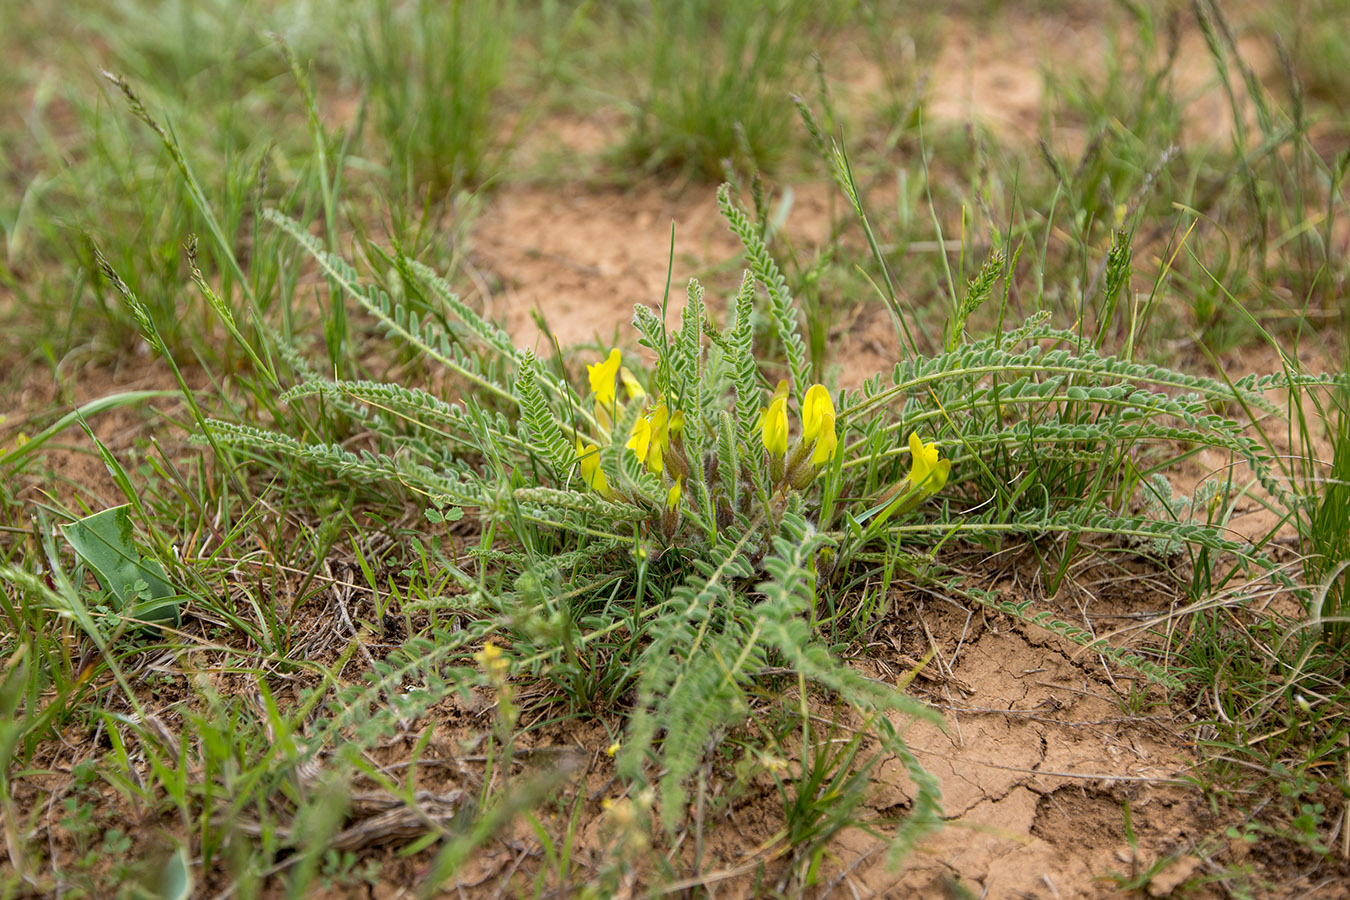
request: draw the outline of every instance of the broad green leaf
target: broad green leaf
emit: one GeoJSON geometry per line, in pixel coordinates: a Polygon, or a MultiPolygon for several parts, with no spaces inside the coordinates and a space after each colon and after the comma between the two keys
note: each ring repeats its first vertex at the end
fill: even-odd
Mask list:
{"type": "Polygon", "coordinates": [[[113,596],[119,612],[129,612],[134,618],[149,622],[179,624],[181,599],[169,582],[163,568],[156,560],[143,558],[132,540],[132,525],[127,504],[93,514],[63,527],[66,538],[82,561],[92,569],[103,588],[113,596]]]}
{"type": "Polygon", "coordinates": [[[193,882],[191,865],[186,848],[179,846],[167,862],[161,876],[161,896],[166,900],[187,900],[192,894],[193,882]]]}

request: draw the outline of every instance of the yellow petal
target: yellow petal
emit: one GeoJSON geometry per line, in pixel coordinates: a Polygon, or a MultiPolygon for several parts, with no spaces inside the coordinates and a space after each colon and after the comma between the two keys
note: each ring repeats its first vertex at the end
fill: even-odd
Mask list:
{"type": "MultiPolygon", "coordinates": [[[[923,445],[923,452],[925,472],[925,485],[932,485],[937,478],[937,470],[941,462],[940,455],[935,442],[930,442],[923,445]]],[[[945,475],[943,479],[945,482],[945,475]]]]}
{"type": "Polygon", "coordinates": [[[834,421],[835,416],[831,415],[823,421],[820,432],[816,439],[815,448],[812,455],[811,462],[814,467],[819,468],[826,464],[833,458],[838,442],[834,421]]]}
{"type": "Polygon", "coordinates": [[[587,366],[590,386],[596,397],[596,402],[606,407],[612,406],[615,401],[615,382],[621,367],[621,354],[618,348],[613,348],[604,362],[587,366]]]}
{"type": "Polygon", "coordinates": [[[917,433],[911,433],[908,442],[911,455],[911,470],[909,475],[910,483],[914,485],[922,484],[928,476],[929,472],[928,461],[923,444],[917,433]]]}
{"type": "Polygon", "coordinates": [[[666,500],[666,505],[667,509],[673,511],[678,507],[682,494],[682,479],[678,478],[668,492],[666,500]]]}
{"type": "Polygon", "coordinates": [[[814,444],[811,462],[814,467],[819,468],[832,458],[838,443],[835,427],[836,416],[832,400],[828,390],[823,385],[815,384],[808,390],[802,404],[803,442],[806,446],[814,444]]]}
{"type": "Polygon", "coordinates": [[[930,471],[936,466],[940,458],[940,454],[935,442],[930,442],[924,445],[924,450],[925,462],[930,471]]]}
{"type": "Polygon", "coordinates": [[[769,408],[777,399],[789,397],[790,391],[790,383],[785,379],[781,379],[777,384],[775,390],[769,399],[768,404],[759,411],[759,415],[753,430],[761,431],[769,408]]]}
{"type": "Polygon", "coordinates": [[[761,434],[763,444],[771,456],[780,457],[786,455],[788,440],[788,420],[786,408],[786,396],[780,396],[772,402],[763,418],[761,434]]]}
{"type": "Polygon", "coordinates": [[[934,467],[930,478],[924,489],[926,493],[930,495],[935,494],[941,490],[945,485],[948,479],[951,468],[951,459],[941,459],[934,467]]]}
{"type": "Polygon", "coordinates": [[[619,377],[624,385],[628,395],[629,400],[643,400],[647,396],[645,390],[630,370],[626,367],[621,367],[619,371],[619,377]]]}
{"type": "Polygon", "coordinates": [[[920,489],[925,497],[939,492],[945,484],[949,475],[951,466],[950,460],[941,458],[936,442],[923,443],[916,433],[911,433],[909,443],[912,459],[912,466],[909,478],[911,486],[920,489]]]}
{"type": "Polygon", "coordinates": [[[661,403],[652,410],[648,417],[651,423],[652,437],[653,442],[662,447],[667,446],[669,442],[669,431],[670,417],[668,408],[665,403],[661,403]]]}
{"type": "Polygon", "coordinates": [[[645,463],[648,455],[652,437],[651,421],[643,416],[635,422],[631,436],[625,446],[634,451],[640,461],[645,463]]]}
{"type": "Polygon", "coordinates": [[[826,426],[832,429],[835,417],[835,410],[828,390],[822,384],[815,384],[807,391],[802,404],[803,442],[809,443],[816,440],[826,426]]]}

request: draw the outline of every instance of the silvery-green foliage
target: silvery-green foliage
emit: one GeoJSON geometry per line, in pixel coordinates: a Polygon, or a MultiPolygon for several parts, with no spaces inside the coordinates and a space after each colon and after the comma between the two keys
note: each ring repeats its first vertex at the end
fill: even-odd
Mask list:
{"type": "MultiPolygon", "coordinates": [[[[1288,381],[1269,375],[1230,383],[1106,355],[1041,315],[991,337],[968,342],[959,327],[937,357],[910,356],[840,399],[840,448],[830,486],[772,493],[756,426],[769,389],[753,344],[757,315],[784,349],[795,408],[813,380],[792,292],[757,229],[724,188],[718,202],[744,246],[748,270],[726,305],[723,329],[713,327],[704,288],[690,280],[678,323],[639,303],[632,319],[641,343],[655,353],[644,402],[628,402],[602,430],[589,408],[584,380],[578,390],[458,299],[443,280],[411,259],[392,262],[441,304],[435,314],[414,312],[282,215],[268,217],[312,254],[334,289],[355,300],[389,337],[442,368],[463,388],[453,399],[413,386],[322,379],[294,348],[277,349],[302,381],[280,397],[291,405],[322,400],[363,425],[370,443],[360,448],[304,440],[250,425],[212,421],[207,426],[220,443],[355,482],[392,485],[437,507],[436,521],[449,521],[445,508],[475,510],[496,528],[497,543],[472,552],[478,575],[465,580],[473,606],[509,632],[531,659],[532,674],[555,682],[581,705],[631,689],[636,699],[621,739],[620,773],[635,783],[657,781],[665,824],[674,828],[685,807],[689,780],[721,738],[745,724],[766,670],[789,671],[853,708],[906,766],[920,791],[894,846],[902,849],[938,819],[939,795],[887,717],[925,716],[923,707],[852,672],[811,631],[818,595],[886,563],[878,549],[909,541],[914,561],[941,541],[996,542],[1057,537],[1069,548],[1086,538],[1160,550],[1190,549],[1205,561],[1222,554],[1253,567],[1270,562],[1194,509],[1139,496],[1144,477],[1162,470],[1178,444],[1211,448],[1243,463],[1276,504],[1292,499],[1272,473],[1270,452],[1245,433],[1233,409],[1269,410],[1265,392],[1288,381]],[[906,474],[911,433],[939,442],[954,469],[945,490],[930,502],[866,533],[847,524],[906,474]],[[673,477],[652,472],[625,448],[625,437],[657,401],[683,414],[686,466],[676,529],[660,518],[673,477]],[[680,573],[638,611],[626,611],[622,602],[663,555],[680,573]],[[576,441],[596,443],[610,492],[601,497],[578,477],[576,441]],[[584,661],[590,636],[620,629],[632,630],[621,649],[584,661]],[[826,546],[838,563],[832,579],[818,573],[817,557],[826,546]]],[[[1105,645],[1087,631],[1028,605],[970,593],[971,599],[1051,630],[1165,686],[1177,685],[1177,674],[1138,653],[1105,645]]],[[[964,316],[991,297],[1001,266],[992,258],[966,291],[964,316]]],[[[1207,511],[1225,502],[1215,486],[1202,499],[1207,511]]],[[[404,677],[395,665],[375,679],[404,677]]],[[[351,700],[370,710],[370,694],[351,700]]]]}

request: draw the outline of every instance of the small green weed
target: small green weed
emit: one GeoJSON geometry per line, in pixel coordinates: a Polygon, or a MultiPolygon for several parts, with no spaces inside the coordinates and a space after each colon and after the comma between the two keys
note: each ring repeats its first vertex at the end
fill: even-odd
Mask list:
{"type": "Polygon", "coordinates": [[[390,182],[416,206],[424,190],[434,197],[449,196],[462,188],[483,186],[500,169],[510,142],[504,137],[500,88],[507,75],[512,43],[516,36],[516,3],[457,0],[447,3],[424,0],[408,3],[381,0],[374,4],[349,7],[344,14],[356,45],[362,83],[372,107],[375,125],[395,165],[390,182]]]}
{"type": "Polygon", "coordinates": [[[775,0],[771,4],[701,0],[653,0],[635,9],[632,71],[640,72],[633,121],[622,155],[646,169],[673,168],[713,180],[723,177],[727,161],[738,170],[769,169],[782,161],[793,142],[791,94],[807,71],[812,13],[819,13],[819,5],[795,0],[775,0]]]}

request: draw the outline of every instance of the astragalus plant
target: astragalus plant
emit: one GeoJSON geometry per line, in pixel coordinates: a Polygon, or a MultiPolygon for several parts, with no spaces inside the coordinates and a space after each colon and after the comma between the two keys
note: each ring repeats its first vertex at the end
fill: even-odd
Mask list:
{"type": "MultiPolygon", "coordinates": [[[[429,522],[478,536],[469,553],[439,561],[456,589],[411,605],[428,625],[376,667],[364,686],[342,692],[312,748],[377,740],[382,720],[423,714],[446,693],[475,680],[499,693],[497,740],[506,755],[522,713],[512,677],[552,686],[536,703],[619,722],[610,751],[635,807],[647,810],[669,831],[688,825],[690,787],[718,763],[724,740],[785,783],[780,759],[795,722],[806,747],[822,700],[850,718],[877,751],[817,755],[863,772],[886,754],[903,759],[915,784],[913,804],[891,833],[895,855],[941,818],[938,792],[901,739],[905,721],[932,714],[896,690],[861,675],[827,642],[873,572],[937,584],[1054,630],[1168,687],[1179,673],[1036,610],[943,582],[939,547],[995,547],[1022,540],[1040,547],[1052,576],[1084,541],[1172,559],[1189,552],[1198,584],[1220,553],[1244,566],[1265,565],[1261,553],[1223,531],[1235,480],[1187,504],[1173,499],[1165,475],[1186,448],[1213,447],[1242,464],[1274,504],[1288,501],[1263,449],[1221,410],[1266,408],[1271,377],[1229,383],[1112,357],[1041,317],[978,341],[953,322],[947,351],[932,358],[911,353],[855,391],[830,391],[810,364],[796,304],[757,227],[723,187],[720,209],[745,248],[747,272],[726,304],[709,303],[699,282],[690,280],[682,313],[636,305],[632,324],[645,353],[606,348],[569,372],[561,358],[542,361],[464,303],[434,271],[397,254],[380,257],[384,274],[367,279],[297,224],[274,212],[268,219],[312,255],[333,290],[354,301],[405,354],[418,356],[439,387],[320,378],[294,346],[276,348],[300,380],[281,397],[305,433],[358,435],[359,441],[301,441],[286,429],[211,420],[211,441],[286,466],[293,480],[363,482],[385,499],[421,505],[429,522]],[[474,628],[441,629],[441,611],[470,614],[474,628]],[[783,354],[771,361],[759,349],[766,334],[783,354]]],[[[998,272],[973,283],[966,310],[995,296],[998,272]]],[[[803,810],[798,793],[823,777],[804,766],[784,808],[803,810]]],[[[858,790],[837,822],[865,822],[858,790]]],[[[843,633],[862,637],[884,600],[843,633]]]]}

